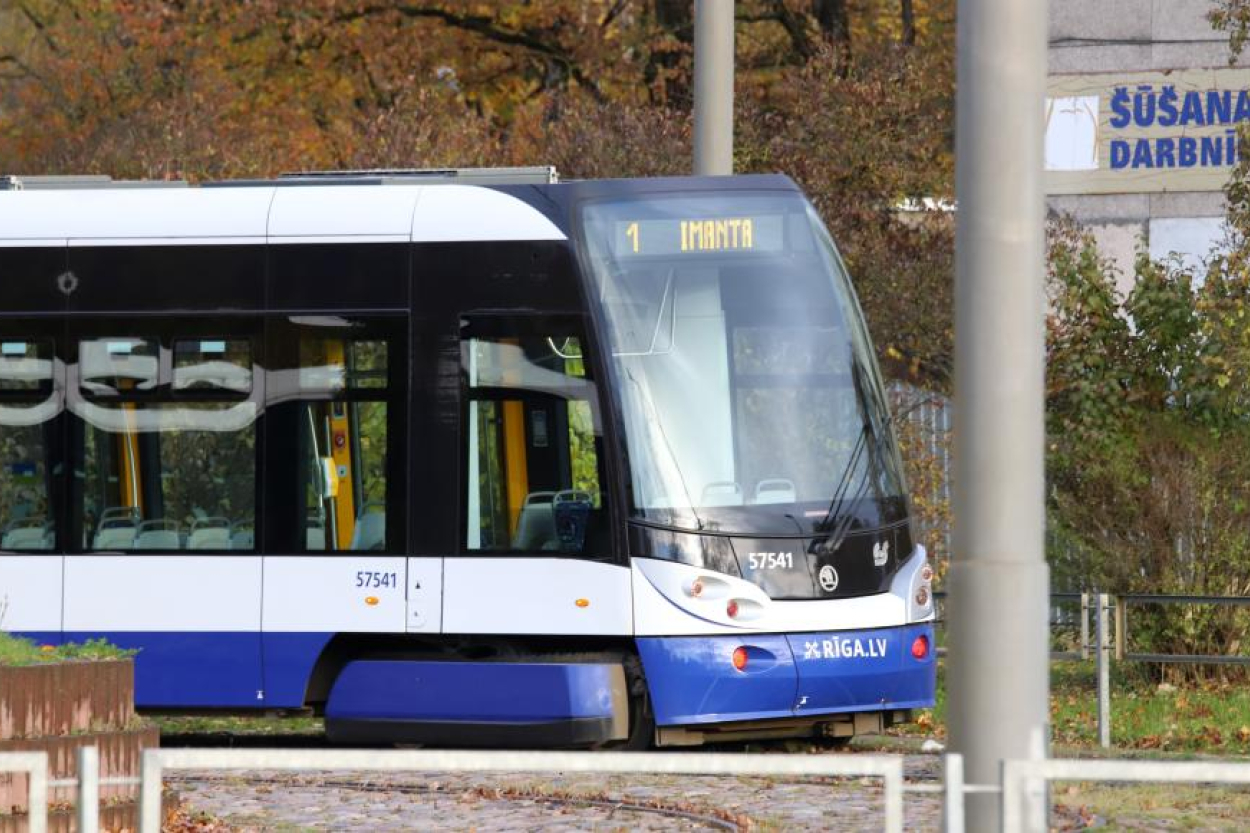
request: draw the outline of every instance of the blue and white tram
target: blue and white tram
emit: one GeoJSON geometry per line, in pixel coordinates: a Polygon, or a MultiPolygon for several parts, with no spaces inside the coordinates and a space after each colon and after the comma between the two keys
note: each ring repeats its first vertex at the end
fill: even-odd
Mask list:
{"type": "Polygon", "coordinates": [[[0,628],[50,643],[100,637],[139,651],[136,700],[145,709],[317,709],[335,740],[494,745],[675,745],[763,737],[845,736],[879,729],[934,701],[932,572],[911,530],[898,453],[872,349],[852,288],[828,234],[793,182],[780,176],[565,182],[542,170],[321,175],[201,186],[14,180],[0,196],[0,628]]]}

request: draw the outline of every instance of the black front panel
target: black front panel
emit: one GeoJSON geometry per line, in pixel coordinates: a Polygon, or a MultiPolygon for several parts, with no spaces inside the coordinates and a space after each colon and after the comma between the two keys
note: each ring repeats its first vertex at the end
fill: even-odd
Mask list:
{"type": "Polygon", "coordinates": [[[838,539],[834,536],[761,538],[723,535],[704,535],[631,523],[630,545],[632,555],[674,561],[713,571],[741,577],[756,584],[772,598],[794,600],[844,598],[886,592],[899,567],[910,557],[913,548],[909,527],[904,523],[878,529],[857,531],[838,539]]]}
{"type": "Polygon", "coordinates": [[[0,311],[6,313],[21,312],[59,312],[64,310],[67,297],[64,290],[73,288],[69,278],[65,276],[67,265],[67,251],[65,246],[43,248],[0,248],[0,311]]]}
{"type": "Polygon", "coordinates": [[[364,244],[325,243],[321,244],[281,244],[268,246],[270,267],[268,304],[271,309],[280,310],[407,309],[409,300],[407,286],[409,245],[405,244],[370,243],[364,244]]]}
{"type": "Polygon", "coordinates": [[[72,312],[109,312],[254,311],[264,307],[264,246],[209,245],[205,246],[126,246],[70,247],[68,257],[69,269],[73,276],[68,295],[68,309],[72,312]]]}
{"type": "Polygon", "coordinates": [[[899,566],[911,554],[911,540],[906,524],[875,530],[849,534],[839,542],[832,537],[802,538],[733,538],[733,545],[743,577],[756,584],[773,599],[818,599],[852,597],[886,592],[899,566]]]}

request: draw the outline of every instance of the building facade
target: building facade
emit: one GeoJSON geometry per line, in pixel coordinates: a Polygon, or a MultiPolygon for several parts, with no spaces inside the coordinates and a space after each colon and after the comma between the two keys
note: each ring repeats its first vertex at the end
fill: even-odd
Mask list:
{"type": "Polygon", "coordinates": [[[1176,254],[1194,268],[1225,238],[1223,190],[1237,155],[1236,125],[1250,119],[1250,49],[1233,62],[1228,36],[1212,27],[1208,16],[1216,6],[1215,0],[1050,0],[1049,67],[1046,140],[1048,208],[1054,214],[1069,214],[1094,231],[1101,248],[1120,268],[1122,290],[1131,287],[1133,258],[1142,245],[1157,259],[1176,254]]]}

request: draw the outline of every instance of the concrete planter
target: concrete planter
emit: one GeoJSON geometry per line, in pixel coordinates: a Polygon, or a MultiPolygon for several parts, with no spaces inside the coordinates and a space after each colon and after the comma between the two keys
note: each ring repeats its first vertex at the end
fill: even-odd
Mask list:
{"type": "MultiPolygon", "coordinates": [[[[159,730],[144,726],[135,716],[133,702],[133,661],[127,660],[68,662],[29,666],[0,666],[0,751],[47,751],[52,779],[76,777],[76,751],[83,746],[97,746],[100,757],[100,774],[102,778],[139,775],[142,749],[159,746],[159,730]]],[[[27,778],[23,775],[0,775],[0,833],[23,829],[26,806],[27,778]]],[[[138,787],[109,786],[100,788],[101,800],[108,805],[110,816],[127,809],[133,812],[138,787]]],[[[76,792],[72,787],[50,788],[49,801],[54,806],[73,804],[76,792]]],[[[135,828],[134,820],[117,819],[115,824],[103,825],[105,830],[113,826],[135,828]]],[[[52,818],[51,827],[60,827],[52,818]]]]}

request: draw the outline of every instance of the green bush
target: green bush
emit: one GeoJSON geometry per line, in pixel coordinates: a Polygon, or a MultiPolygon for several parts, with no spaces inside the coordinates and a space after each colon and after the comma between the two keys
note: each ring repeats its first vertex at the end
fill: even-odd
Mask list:
{"type": "MultiPolygon", "coordinates": [[[[1245,522],[1250,490],[1250,276],[1236,254],[1213,257],[1201,274],[1193,274],[1175,261],[1155,262],[1143,253],[1136,259],[1133,290],[1120,298],[1110,264],[1100,257],[1090,235],[1064,222],[1052,229],[1050,242],[1047,405],[1050,556],[1058,588],[1099,590],[1106,592],[1250,596],[1250,525],[1245,522]]],[[[1143,608],[1133,616],[1133,649],[1165,653],[1239,653],[1250,615],[1237,608],[1196,606],[1143,608]]]]}
{"type": "Polygon", "coordinates": [[[69,643],[57,646],[47,645],[40,645],[31,640],[0,632],[0,666],[21,666],[70,661],[97,661],[123,659],[133,657],[138,651],[119,648],[110,644],[102,638],[90,640],[82,643],[69,643]]]}

